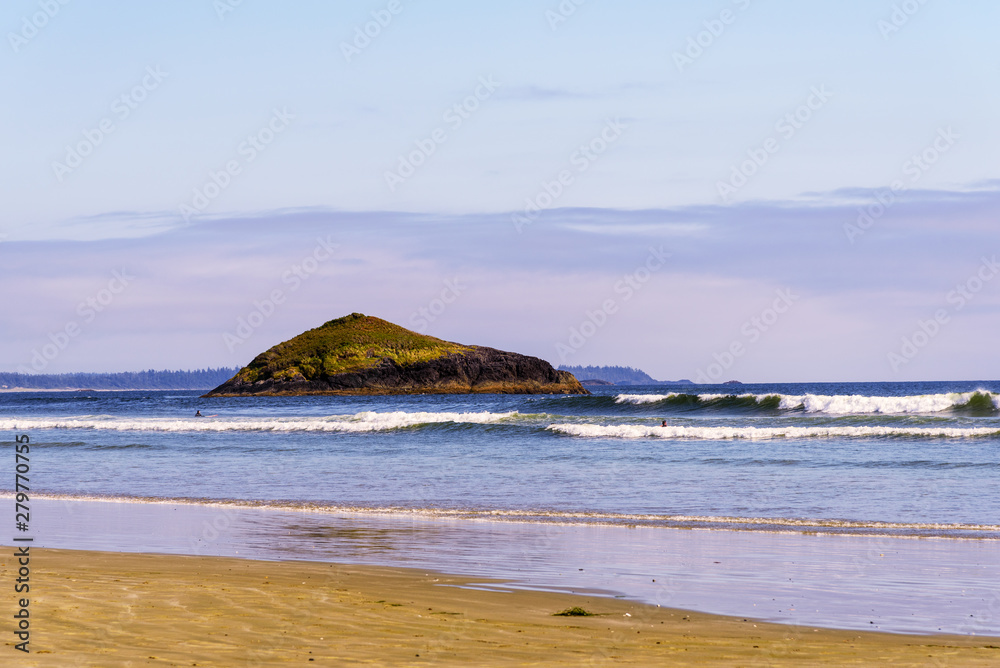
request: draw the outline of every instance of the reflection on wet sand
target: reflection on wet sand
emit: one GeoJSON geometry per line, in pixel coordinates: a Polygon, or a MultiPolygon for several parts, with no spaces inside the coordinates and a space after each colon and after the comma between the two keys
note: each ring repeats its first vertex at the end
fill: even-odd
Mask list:
{"type": "Polygon", "coordinates": [[[1000,580],[1000,545],[999,541],[824,535],[491,521],[357,513],[331,514],[188,504],[48,500],[36,500],[40,547],[225,556],[277,560],[304,560],[407,567],[499,579],[512,588],[597,592],[628,597],[653,604],[795,624],[901,632],[1000,635],[1000,601],[993,584],[1000,580]]]}

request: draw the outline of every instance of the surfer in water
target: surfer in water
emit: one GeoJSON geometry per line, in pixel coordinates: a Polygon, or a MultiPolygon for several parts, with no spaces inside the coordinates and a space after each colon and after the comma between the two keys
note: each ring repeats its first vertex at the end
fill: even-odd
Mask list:
{"type": "Polygon", "coordinates": [[[661,427],[667,427],[668,425],[666,420],[664,419],[662,422],[661,427]]]}
{"type": "Polygon", "coordinates": [[[203,417],[199,410],[197,410],[196,413],[195,417],[203,417]]]}

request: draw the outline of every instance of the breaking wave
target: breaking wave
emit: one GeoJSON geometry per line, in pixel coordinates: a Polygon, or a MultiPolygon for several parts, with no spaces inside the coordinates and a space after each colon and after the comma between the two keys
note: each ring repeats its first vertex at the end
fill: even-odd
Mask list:
{"type": "Polygon", "coordinates": [[[654,404],[664,407],[688,406],[694,408],[713,408],[740,407],[765,410],[799,411],[837,415],[868,414],[924,414],[947,412],[978,412],[992,414],[1000,411],[1000,396],[983,390],[973,392],[894,397],[888,396],[843,395],[721,394],[691,394],[679,393],[657,394],[621,394],[614,397],[617,404],[649,405],[654,404]]]}
{"type": "Polygon", "coordinates": [[[764,440],[778,438],[827,438],[836,437],[859,438],[886,437],[965,438],[1000,437],[1000,428],[961,428],[935,427],[921,428],[862,426],[813,427],[705,427],[624,425],[553,424],[547,428],[555,432],[578,437],[636,439],[660,438],[674,439],[728,440],[733,439],[764,440]]]}
{"type": "Polygon", "coordinates": [[[349,416],[334,416],[318,418],[253,418],[235,419],[189,418],[181,419],[161,418],[70,417],[59,419],[0,419],[0,430],[85,429],[119,431],[183,432],[222,432],[245,431],[296,432],[365,432],[384,431],[428,424],[452,423],[463,424],[494,424],[516,416],[517,412],[500,413],[408,412],[391,412],[387,413],[364,412],[349,416]]]}

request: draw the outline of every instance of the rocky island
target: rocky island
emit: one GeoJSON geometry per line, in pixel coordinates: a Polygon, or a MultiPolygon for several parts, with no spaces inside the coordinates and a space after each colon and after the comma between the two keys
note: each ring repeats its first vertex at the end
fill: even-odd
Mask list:
{"type": "Polygon", "coordinates": [[[232,378],[203,397],[318,395],[351,395],[504,393],[509,394],[590,394],[571,373],[556,370],[542,359],[486,347],[457,344],[417,333],[378,318],[356,313],[331,321],[275,346],[259,355],[232,378]]]}

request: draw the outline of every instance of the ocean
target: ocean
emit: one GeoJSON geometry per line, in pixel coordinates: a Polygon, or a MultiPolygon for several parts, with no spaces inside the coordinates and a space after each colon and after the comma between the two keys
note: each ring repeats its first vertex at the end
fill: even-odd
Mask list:
{"type": "Polygon", "coordinates": [[[985,382],[760,384],[736,386],[601,386],[590,396],[496,395],[436,395],[369,397],[199,398],[199,392],[0,392],[0,430],[10,444],[19,433],[31,437],[31,487],[45,528],[38,540],[50,546],[333,560],[427,567],[506,578],[515,586],[587,589],[683,607],[796,623],[915,632],[1000,633],[1000,600],[996,600],[1000,538],[1000,381],[985,382]],[[156,534],[157,514],[180,508],[197,528],[156,534]],[[724,576],[687,558],[708,551],[717,556],[705,562],[744,555],[724,576]],[[785,594],[817,604],[777,602],[770,610],[755,609],[780,581],[785,594]],[[207,541],[201,514],[225,509],[227,520],[207,541]],[[885,609],[858,619],[859,609],[874,601],[885,609]],[[642,583],[662,573],[657,596],[642,583]],[[747,583],[768,572],[770,588],[747,583]],[[128,533],[106,524],[125,521],[128,533]],[[676,583],[665,597],[662,582],[676,583]]]}

